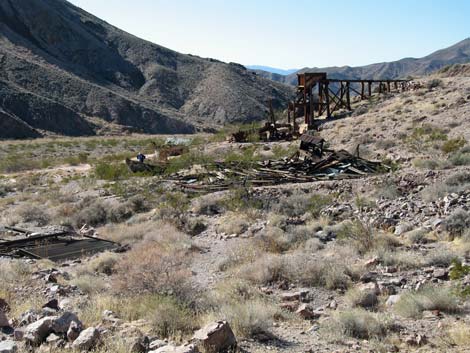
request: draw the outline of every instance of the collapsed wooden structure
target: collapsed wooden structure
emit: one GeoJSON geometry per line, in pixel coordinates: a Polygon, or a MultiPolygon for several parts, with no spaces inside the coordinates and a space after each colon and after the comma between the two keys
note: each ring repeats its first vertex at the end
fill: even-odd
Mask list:
{"type": "Polygon", "coordinates": [[[292,157],[279,160],[270,160],[258,162],[253,162],[249,164],[233,162],[217,162],[212,165],[203,173],[194,174],[180,173],[173,174],[170,181],[186,191],[201,192],[210,192],[228,189],[236,185],[265,186],[276,185],[288,183],[301,183],[321,180],[355,178],[369,174],[389,171],[390,167],[379,162],[369,161],[344,150],[337,151],[325,148],[323,139],[315,135],[305,134],[301,136],[301,147],[292,157]]]}
{"type": "Polygon", "coordinates": [[[351,97],[357,96],[361,99],[369,99],[375,91],[378,94],[404,91],[409,88],[408,80],[396,80],[348,79],[338,79],[328,78],[326,72],[307,72],[298,74],[298,83],[296,97],[288,106],[288,123],[296,126],[296,118],[303,117],[303,121],[308,127],[312,127],[315,115],[320,116],[324,115],[328,118],[331,118],[333,113],[341,109],[345,109],[351,112],[351,97]]]}
{"type": "Polygon", "coordinates": [[[0,256],[17,257],[25,257],[33,259],[48,259],[52,261],[68,260],[79,258],[85,255],[90,255],[109,250],[117,250],[121,245],[111,241],[81,234],[80,235],[72,231],[65,231],[37,233],[22,229],[13,227],[5,227],[5,230],[16,235],[14,240],[6,240],[0,239],[0,256]]]}

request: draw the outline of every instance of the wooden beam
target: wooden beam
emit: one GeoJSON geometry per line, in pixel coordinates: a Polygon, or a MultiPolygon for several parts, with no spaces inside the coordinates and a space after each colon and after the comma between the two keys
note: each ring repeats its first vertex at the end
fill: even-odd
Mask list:
{"type": "Polygon", "coordinates": [[[350,82],[346,82],[346,97],[347,109],[351,111],[350,96],[350,82]]]}

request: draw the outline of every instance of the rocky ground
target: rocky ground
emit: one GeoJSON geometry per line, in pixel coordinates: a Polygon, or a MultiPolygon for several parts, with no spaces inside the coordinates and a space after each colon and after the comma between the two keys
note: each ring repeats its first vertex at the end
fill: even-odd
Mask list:
{"type": "MultiPolygon", "coordinates": [[[[368,104],[358,102],[353,116],[323,124],[321,134],[333,148],[355,150],[358,143],[361,155],[385,161],[394,168],[388,173],[352,179],[249,188],[238,185],[226,191],[204,194],[183,193],[168,177],[132,176],[122,168],[123,150],[154,152],[145,138],[124,138],[115,143],[78,140],[38,143],[34,149],[59,161],[43,165],[30,162],[31,172],[19,171],[14,162],[4,163],[0,183],[0,224],[39,230],[54,227],[85,228],[92,234],[127,245],[126,253],[105,253],[59,263],[42,260],[0,258],[0,352],[60,352],[66,350],[109,352],[190,352],[228,349],[243,352],[463,352],[470,351],[468,304],[470,277],[470,154],[467,142],[470,136],[470,79],[460,71],[422,79],[422,89],[377,99],[368,104]],[[65,161],[67,157],[81,152],[87,154],[76,167],[65,161]]],[[[234,144],[219,141],[213,136],[203,136],[192,142],[189,153],[170,162],[172,170],[192,169],[212,158],[236,160],[246,164],[248,159],[281,158],[291,152],[297,142],[234,144]]],[[[6,156],[18,149],[18,143],[3,142],[0,151],[6,156]]],[[[35,160],[35,154],[22,147],[22,160],[35,160]]],[[[0,239],[12,239],[14,234],[2,231],[0,239]]]]}

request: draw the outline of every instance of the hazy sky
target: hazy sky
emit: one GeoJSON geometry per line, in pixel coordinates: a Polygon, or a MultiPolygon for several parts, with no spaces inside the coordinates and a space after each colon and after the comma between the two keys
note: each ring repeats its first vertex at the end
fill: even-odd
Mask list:
{"type": "Polygon", "coordinates": [[[470,0],[332,0],[328,1],[302,0],[98,0],[69,0],[74,4],[118,27],[137,36],[180,52],[219,59],[228,62],[232,61],[247,65],[264,65],[287,69],[318,66],[364,65],[371,63],[396,60],[405,57],[420,57],[453,44],[470,36],[470,0]]]}

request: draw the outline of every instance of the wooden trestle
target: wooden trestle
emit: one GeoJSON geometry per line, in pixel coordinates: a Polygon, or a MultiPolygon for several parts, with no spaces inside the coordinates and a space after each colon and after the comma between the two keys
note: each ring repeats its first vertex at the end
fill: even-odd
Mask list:
{"type": "Polygon", "coordinates": [[[327,78],[327,73],[321,72],[309,72],[298,74],[297,96],[294,101],[289,103],[288,112],[288,122],[296,124],[296,119],[303,116],[304,121],[309,127],[313,126],[315,114],[318,116],[326,115],[326,118],[331,118],[334,112],[342,108],[351,111],[351,95],[356,95],[363,99],[369,99],[375,91],[379,94],[404,91],[408,89],[407,80],[382,80],[360,79],[331,79],[327,78]]]}

